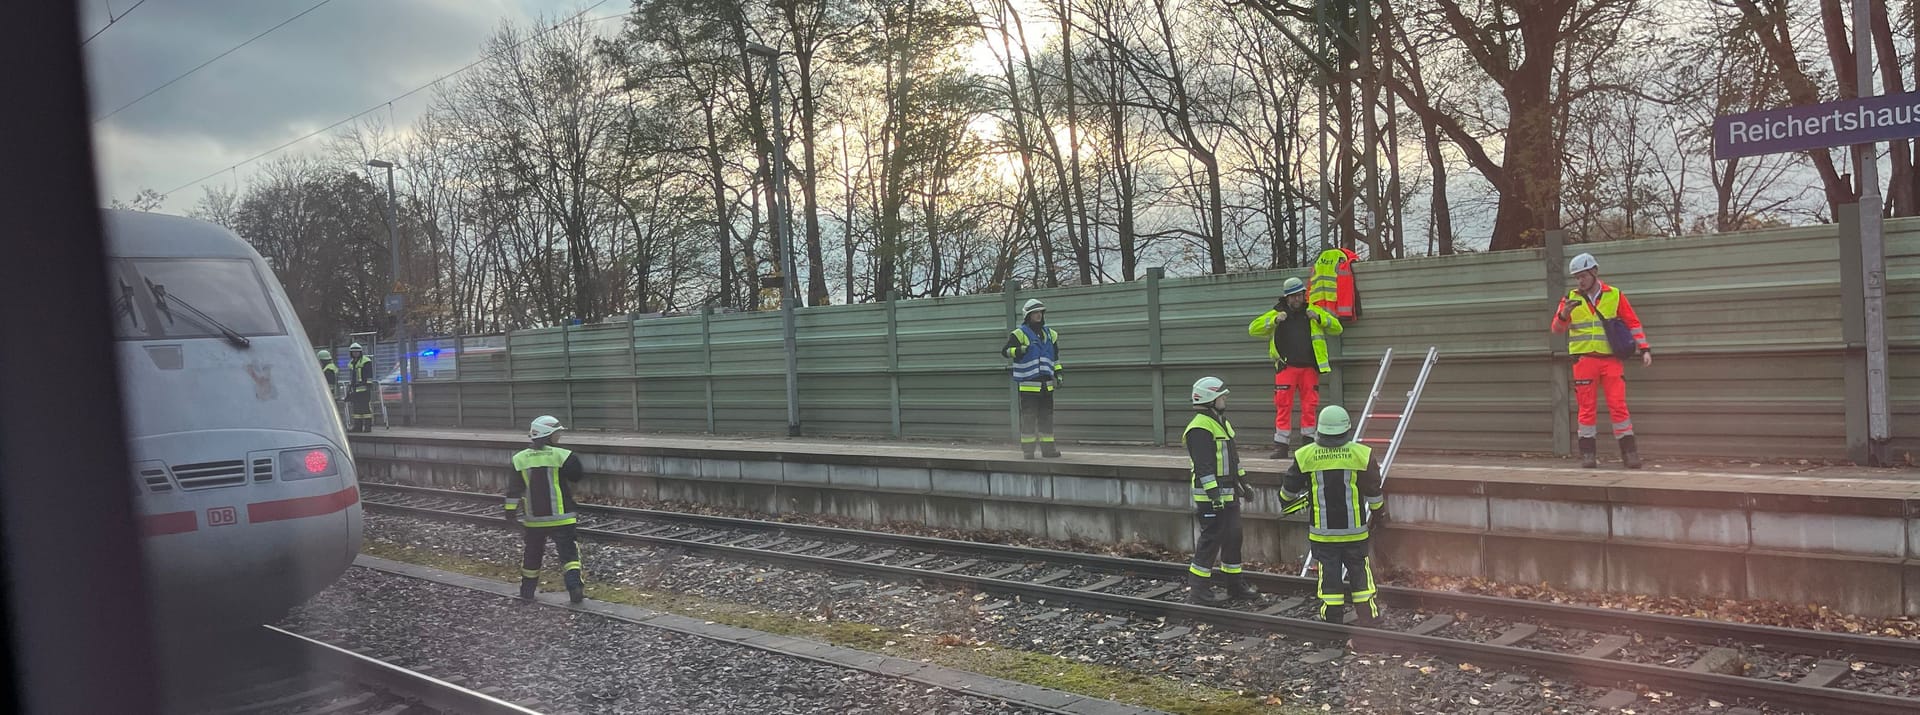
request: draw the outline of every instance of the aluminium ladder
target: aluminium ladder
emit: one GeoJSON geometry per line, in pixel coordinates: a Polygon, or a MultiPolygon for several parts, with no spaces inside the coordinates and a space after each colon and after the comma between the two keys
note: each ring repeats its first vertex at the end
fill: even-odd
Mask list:
{"type": "MultiPolygon", "coordinates": [[[[1385,453],[1380,460],[1380,478],[1383,485],[1404,438],[1408,426],[1438,356],[1437,346],[1430,346],[1412,387],[1406,394],[1406,402],[1399,412],[1387,413],[1376,413],[1375,408],[1393,359],[1393,348],[1386,348],[1360,419],[1353,426],[1353,441],[1364,444],[1385,444],[1385,453]],[[1364,438],[1364,428],[1373,417],[1394,420],[1396,424],[1391,438],[1364,438]]],[[[1314,562],[1310,548],[1303,563],[1300,575],[1305,577],[1314,562]]]]}

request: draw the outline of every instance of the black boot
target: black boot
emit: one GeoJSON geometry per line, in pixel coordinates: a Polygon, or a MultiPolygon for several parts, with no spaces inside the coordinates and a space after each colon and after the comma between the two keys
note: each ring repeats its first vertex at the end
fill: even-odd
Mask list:
{"type": "Polygon", "coordinates": [[[1247,582],[1243,573],[1226,574],[1227,597],[1232,600],[1257,600],[1261,593],[1247,582]]]}
{"type": "Polygon", "coordinates": [[[1288,459],[1291,454],[1291,449],[1286,443],[1276,441],[1274,444],[1274,450],[1268,457],[1269,459],[1278,460],[1288,459]]]}
{"type": "Polygon", "coordinates": [[[1041,443],[1041,455],[1046,458],[1059,458],[1063,456],[1057,449],[1055,443],[1051,441],[1045,441],[1041,443]]]}
{"type": "Polygon", "coordinates": [[[530,578],[522,577],[520,584],[520,598],[527,601],[531,601],[535,599],[538,582],[538,578],[530,578]]]}
{"type": "Polygon", "coordinates": [[[1334,605],[1322,605],[1320,613],[1322,622],[1340,624],[1344,623],[1345,615],[1345,607],[1334,605]]]}
{"type": "Polygon", "coordinates": [[[1190,588],[1189,597],[1189,602],[1198,605],[1214,606],[1222,603],[1226,600],[1214,591],[1210,578],[1202,576],[1189,572],[1187,576],[1187,582],[1190,588]]]}
{"type": "Polygon", "coordinates": [[[1630,434],[1618,438],[1618,443],[1621,450],[1624,466],[1628,469],[1641,469],[1643,465],[1642,461],[1638,453],[1635,435],[1630,434]]]}
{"type": "Polygon", "coordinates": [[[1370,628],[1377,628],[1381,626],[1382,620],[1377,602],[1371,600],[1363,603],[1355,604],[1356,621],[1354,625],[1370,628]]]}
{"type": "Polygon", "coordinates": [[[1021,444],[1024,459],[1031,460],[1036,459],[1036,444],[1031,442],[1024,442],[1021,444]]]}
{"type": "Polygon", "coordinates": [[[568,570],[564,577],[570,603],[579,604],[585,600],[583,579],[579,570],[568,570]]]}
{"type": "Polygon", "coordinates": [[[1581,437],[1578,442],[1582,468],[1591,469],[1597,467],[1597,448],[1596,439],[1592,437],[1581,437]]]}

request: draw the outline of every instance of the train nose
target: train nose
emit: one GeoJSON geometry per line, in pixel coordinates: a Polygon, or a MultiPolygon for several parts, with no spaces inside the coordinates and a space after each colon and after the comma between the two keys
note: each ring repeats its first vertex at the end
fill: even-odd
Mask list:
{"type": "Polygon", "coordinates": [[[140,445],[136,477],[145,519],[147,568],[158,617],[166,632],[189,632],[251,626],[275,619],[335,581],[357,554],[360,537],[359,496],[350,461],[318,436],[254,430],[239,440],[232,431],[219,441],[221,451],[197,450],[183,444],[140,445]]]}

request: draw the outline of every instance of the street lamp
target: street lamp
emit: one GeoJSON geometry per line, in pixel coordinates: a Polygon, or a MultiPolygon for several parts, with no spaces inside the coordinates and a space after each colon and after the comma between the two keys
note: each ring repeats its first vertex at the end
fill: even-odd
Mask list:
{"type": "Polygon", "coordinates": [[[774,189],[770,194],[774,205],[769,215],[775,223],[773,233],[779,244],[776,249],[781,272],[781,304],[784,344],[786,355],[787,426],[789,436],[800,436],[800,426],[797,387],[797,356],[794,311],[795,296],[794,291],[791,221],[788,212],[790,203],[785,176],[786,153],[782,129],[781,104],[781,78],[778,65],[780,50],[763,44],[748,42],[744,48],[748,53],[765,59],[770,86],[771,141],[773,152],[771,160],[774,189]]]}
{"type": "Polygon", "coordinates": [[[403,356],[398,362],[402,366],[400,374],[402,385],[397,386],[408,409],[409,423],[412,419],[411,377],[414,373],[411,352],[407,345],[407,328],[404,318],[404,299],[401,291],[400,270],[400,254],[397,219],[397,202],[394,178],[394,170],[399,167],[392,162],[376,159],[366,161],[368,167],[385,169],[387,176],[388,201],[386,206],[390,243],[390,277],[392,281],[392,291],[385,299],[386,310],[394,316],[395,324],[396,354],[403,356]]]}

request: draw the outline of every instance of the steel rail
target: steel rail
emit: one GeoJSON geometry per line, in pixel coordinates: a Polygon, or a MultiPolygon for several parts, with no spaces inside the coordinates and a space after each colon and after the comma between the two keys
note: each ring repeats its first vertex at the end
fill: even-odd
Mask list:
{"type": "MultiPolygon", "coordinates": [[[[1920,664],[1920,640],[1892,638],[1690,618],[1617,609],[1383,585],[1378,590],[1392,605],[1439,612],[1461,611],[1510,619],[1533,619],[1564,626],[1603,631],[1619,629],[1704,641],[1733,640],[1812,656],[1844,651],[1860,658],[1891,664],[1920,664]]],[[[881,545],[991,556],[1008,560],[1039,561],[1171,581],[1184,579],[1187,564],[1183,563],[823,526],[626,507],[580,504],[582,514],[674,522],[697,526],[783,532],[881,545]]],[[[1248,570],[1248,580],[1265,591],[1281,590],[1312,594],[1318,585],[1314,578],[1248,570]]],[[[486,499],[488,495],[426,487],[366,483],[362,487],[476,501],[486,499]]]]}
{"type": "Polygon", "coordinates": [[[269,625],[261,627],[271,635],[276,647],[285,649],[290,657],[310,668],[336,672],[352,678],[358,683],[371,685],[402,697],[413,699],[438,712],[468,715],[541,715],[535,711],[468,688],[450,683],[315,639],[269,625]]]}
{"type": "MultiPolygon", "coordinates": [[[[1833,713],[1887,714],[1920,712],[1920,699],[1764,680],[1425,635],[1382,630],[1056,586],[770,550],[584,527],[578,531],[599,540],[656,545],[747,560],[797,566],[812,570],[881,577],[905,581],[930,581],[994,593],[1152,616],[1176,617],[1231,627],[1288,634],[1315,640],[1353,640],[1357,648],[1378,652],[1423,653],[1503,668],[1521,668],[1587,683],[1634,684],[1680,693],[1732,700],[1753,699],[1812,712],[1833,713]]],[[[369,499],[366,507],[494,526],[507,526],[497,515],[390,504],[369,499]]],[[[1021,548],[940,539],[956,551],[982,553],[1021,548]]],[[[775,524],[718,517],[704,517],[734,523],[775,524]]],[[[445,492],[473,499],[471,493],[445,492]]]]}

